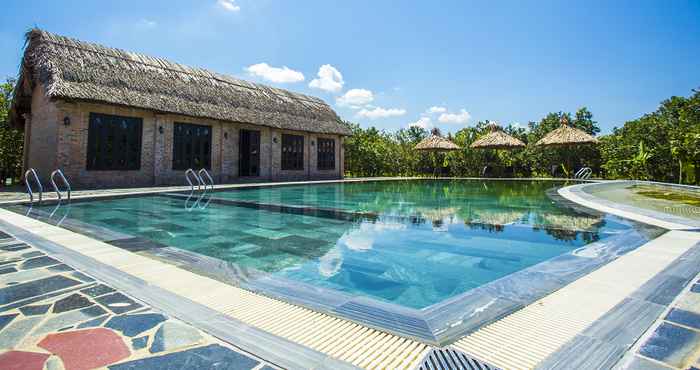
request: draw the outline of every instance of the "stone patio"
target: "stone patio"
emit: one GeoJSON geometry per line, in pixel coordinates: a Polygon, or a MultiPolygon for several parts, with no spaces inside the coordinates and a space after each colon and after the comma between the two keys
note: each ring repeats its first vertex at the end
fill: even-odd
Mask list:
{"type": "Polygon", "coordinates": [[[75,370],[100,368],[119,369],[264,369],[276,368],[252,355],[239,350],[185,323],[156,310],[69,266],[28,245],[0,232],[0,369],[9,370],[61,370],[75,370]]]}

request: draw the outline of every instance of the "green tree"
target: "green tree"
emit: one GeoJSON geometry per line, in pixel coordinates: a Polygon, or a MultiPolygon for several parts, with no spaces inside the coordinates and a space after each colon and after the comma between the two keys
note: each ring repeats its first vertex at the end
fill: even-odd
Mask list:
{"type": "Polygon", "coordinates": [[[21,131],[10,126],[9,119],[9,112],[12,100],[12,95],[15,81],[12,79],[7,79],[5,83],[0,84],[0,186],[4,186],[8,177],[13,181],[19,178],[22,166],[23,144],[23,136],[21,131]]]}
{"type": "Polygon", "coordinates": [[[656,111],[645,115],[638,119],[626,122],[621,128],[615,128],[612,134],[601,138],[601,154],[606,178],[629,178],[650,179],[658,181],[694,184],[700,183],[700,93],[695,89],[690,97],[672,97],[662,102],[656,111]],[[639,166],[640,147],[650,155],[644,168],[639,166]]]}

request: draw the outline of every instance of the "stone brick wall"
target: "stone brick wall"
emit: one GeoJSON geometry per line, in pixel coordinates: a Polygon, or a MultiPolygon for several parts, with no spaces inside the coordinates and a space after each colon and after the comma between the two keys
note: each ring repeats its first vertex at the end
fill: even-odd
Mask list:
{"type": "Polygon", "coordinates": [[[37,88],[33,99],[27,164],[37,169],[46,180],[53,169],[61,168],[74,186],[96,188],[185,184],[184,171],[172,169],[174,123],[178,122],[212,126],[211,168],[210,172],[216,183],[226,183],[242,181],[298,180],[342,177],[343,159],[341,137],[329,135],[322,136],[336,139],[336,170],[320,172],[317,168],[317,147],[310,142],[316,142],[318,135],[270,128],[242,123],[234,123],[169,114],[162,114],[145,110],[84,102],[49,101],[44,97],[44,93],[37,88]],[[91,112],[141,118],[143,122],[141,165],[138,171],[86,171],[89,117],[91,112]],[[258,130],[261,134],[260,176],[253,178],[239,178],[239,134],[241,129],[258,130]],[[303,171],[281,171],[281,137],[283,133],[304,135],[305,161],[303,171]],[[70,125],[64,125],[63,120],[67,117],[70,121],[70,125]],[[158,131],[162,126],[163,134],[158,131]]]}
{"type": "Polygon", "coordinates": [[[59,121],[59,112],[55,104],[47,99],[44,92],[43,86],[39,85],[34,89],[32,100],[32,113],[30,117],[29,122],[25,129],[29,129],[29,136],[27,141],[29,150],[28,149],[26,168],[34,168],[39,176],[41,181],[46,184],[49,178],[50,174],[57,166],[58,127],[62,124],[62,117],[59,121]]]}

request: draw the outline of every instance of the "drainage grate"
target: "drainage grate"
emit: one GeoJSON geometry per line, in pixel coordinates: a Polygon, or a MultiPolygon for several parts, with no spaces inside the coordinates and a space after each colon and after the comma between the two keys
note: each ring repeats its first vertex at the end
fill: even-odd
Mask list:
{"type": "Polygon", "coordinates": [[[500,370],[502,369],[490,365],[470,357],[463,352],[453,349],[434,349],[428,353],[418,368],[420,370],[475,370],[500,370]]]}

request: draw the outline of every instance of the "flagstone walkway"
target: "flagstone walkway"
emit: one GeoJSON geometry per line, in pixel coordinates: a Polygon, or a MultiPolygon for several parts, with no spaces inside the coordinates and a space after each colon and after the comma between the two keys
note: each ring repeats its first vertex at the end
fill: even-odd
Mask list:
{"type": "Polygon", "coordinates": [[[170,317],[47,255],[41,251],[0,232],[0,370],[77,370],[103,368],[119,370],[132,369],[275,369],[271,365],[174,318],[170,317]]]}

